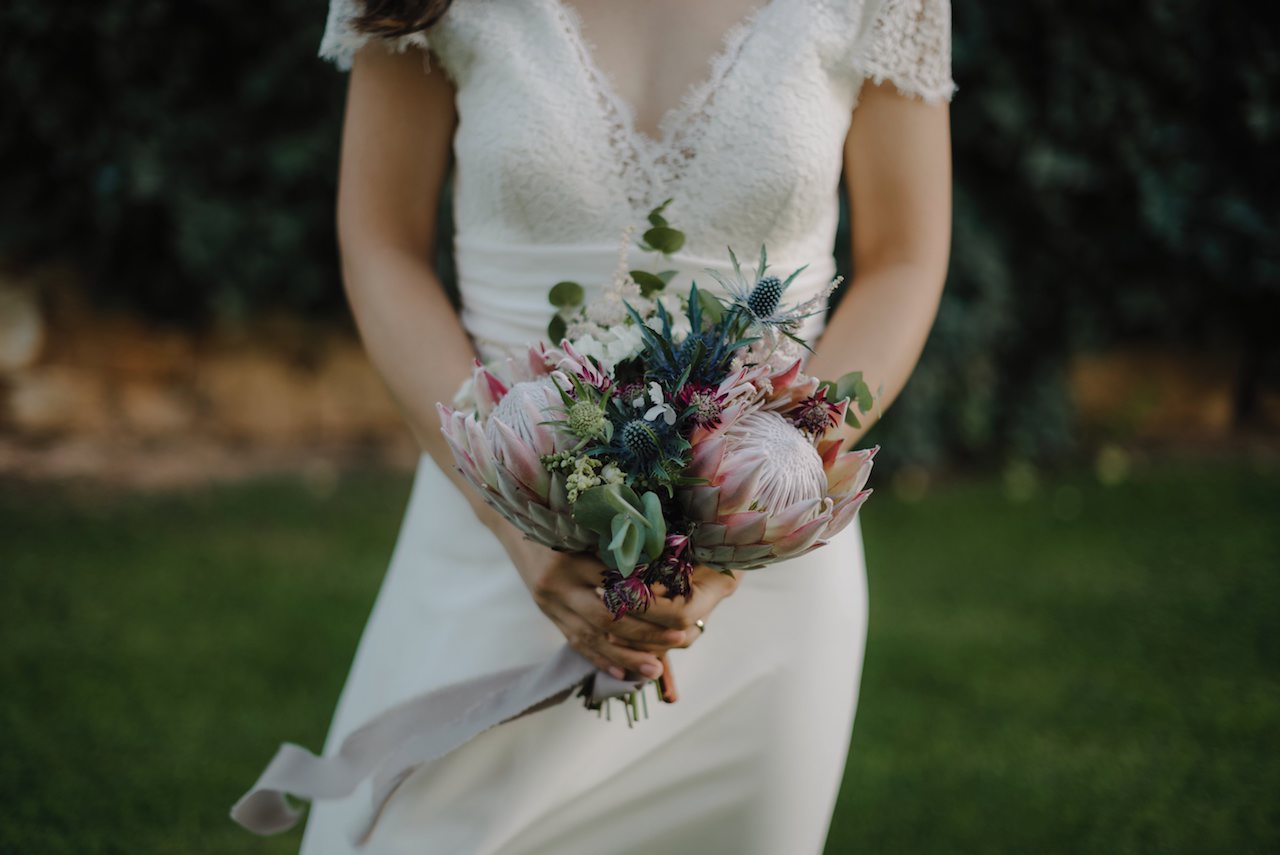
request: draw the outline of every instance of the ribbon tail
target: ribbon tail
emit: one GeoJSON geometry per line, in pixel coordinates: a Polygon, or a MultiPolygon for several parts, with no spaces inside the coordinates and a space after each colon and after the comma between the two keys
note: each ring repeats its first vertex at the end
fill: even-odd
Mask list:
{"type": "MultiPolygon", "coordinates": [[[[291,829],[301,817],[301,811],[289,804],[286,794],[310,800],[340,798],[353,792],[363,780],[376,773],[372,811],[352,842],[366,840],[388,798],[414,768],[447,755],[489,728],[561,702],[596,669],[590,662],[566,645],[548,663],[525,666],[442,687],[410,698],[377,715],[347,735],[335,755],[320,757],[295,744],[284,743],[251,789],[231,808],[230,817],[247,830],[266,836],[291,829]]],[[[620,681],[598,672],[592,686],[592,696],[606,697],[634,690],[637,684],[620,681]]]]}

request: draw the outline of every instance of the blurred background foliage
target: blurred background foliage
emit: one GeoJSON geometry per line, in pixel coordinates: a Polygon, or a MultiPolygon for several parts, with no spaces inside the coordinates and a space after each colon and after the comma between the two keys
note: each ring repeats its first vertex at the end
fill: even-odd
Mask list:
{"type": "MultiPolygon", "coordinates": [[[[1001,0],[956,6],[954,21],[955,232],[950,280],[933,336],[911,386],[873,435],[893,433],[885,463],[1052,458],[1072,451],[1074,432],[1064,373],[1071,354],[1120,342],[1152,342],[1228,350],[1238,361],[1235,418],[1245,425],[1256,410],[1258,390],[1280,374],[1272,325],[1280,313],[1280,251],[1274,238],[1280,123],[1280,49],[1249,5],[1190,0],[1141,0],[1130,4],[1001,0]]],[[[31,0],[12,0],[0,9],[6,108],[0,116],[0,149],[6,192],[0,200],[0,254],[12,266],[71,259],[82,271],[96,300],[192,327],[276,308],[325,319],[345,315],[334,241],[333,203],[345,77],[316,58],[326,4],[293,0],[265,5],[133,0],[70,7],[31,0]]],[[[441,271],[450,276],[449,240],[442,240],[441,271]]],[[[847,265],[848,239],[842,236],[836,259],[847,265]]]]}

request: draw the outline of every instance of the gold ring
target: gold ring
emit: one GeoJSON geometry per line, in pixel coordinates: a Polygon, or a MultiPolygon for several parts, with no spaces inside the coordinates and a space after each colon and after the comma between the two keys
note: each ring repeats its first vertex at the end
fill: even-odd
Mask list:
{"type": "Polygon", "coordinates": [[[701,619],[695,620],[695,625],[701,632],[705,633],[705,622],[701,619]]]}

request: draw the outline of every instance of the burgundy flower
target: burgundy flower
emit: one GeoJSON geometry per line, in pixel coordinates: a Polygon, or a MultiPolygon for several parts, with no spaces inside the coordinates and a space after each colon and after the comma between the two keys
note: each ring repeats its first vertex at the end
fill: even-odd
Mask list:
{"type": "Polygon", "coordinates": [[[619,400],[628,404],[632,404],[638,399],[642,401],[641,406],[643,406],[646,393],[646,388],[645,383],[641,380],[631,380],[633,381],[620,382],[617,387],[616,398],[619,400]]]}
{"type": "Polygon", "coordinates": [[[700,427],[714,427],[720,422],[726,401],[726,397],[717,386],[695,383],[686,383],[676,395],[676,400],[682,412],[692,408],[691,420],[694,425],[700,427]]]}
{"type": "Polygon", "coordinates": [[[798,429],[812,436],[820,436],[838,425],[843,415],[843,407],[839,404],[828,401],[826,397],[827,387],[818,387],[816,393],[802,400],[793,408],[786,412],[786,416],[798,429]]]}
{"type": "Polygon", "coordinates": [[[666,589],[664,596],[669,599],[680,597],[689,597],[692,593],[692,572],[694,563],[688,549],[689,539],[687,535],[673,535],[667,536],[663,554],[659,560],[650,565],[647,580],[652,584],[661,583],[666,589]]]}
{"type": "Polygon", "coordinates": [[[610,569],[605,571],[603,602],[617,620],[630,613],[640,613],[646,611],[652,600],[652,591],[643,579],[645,568],[639,568],[625,579],[617,569],[610,569]]]}

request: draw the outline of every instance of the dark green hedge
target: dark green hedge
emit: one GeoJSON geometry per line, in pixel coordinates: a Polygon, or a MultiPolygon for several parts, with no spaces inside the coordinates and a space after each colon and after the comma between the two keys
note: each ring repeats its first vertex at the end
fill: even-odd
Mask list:
{"type": "MultiPolygon", "coordinates": [[[[1258,386],[1277,372],[1271,327],[1280,313],[1280,254],[1275,240],[1280,61],[1276,38],[1247,4],[1217,4],[1202,0],[1140,0],[1130,4],[1001,0],[956,4],[954,23],[956,223],[949,288],[924,363],[879,433],[900,459],[1037,457],[1070,449],[1070,414],[1063,393],[1063,362],[1071,350],[1133,338],[1239,346],[1245,355],[1240,408],[1245,416],[1258,386]]],[[[78,262],[98,299],[193,324],[278,306],[332,317],[344,311],[335,255],[332,206],[345,76],[315,57],[326,13],[323,0],[266,4],[121,0],[98,8],[13,0],[0,10],[5,108],[0,114],[4,193],[0,198],[0,255],[20,265],[58,258],[78,262]]]]}

